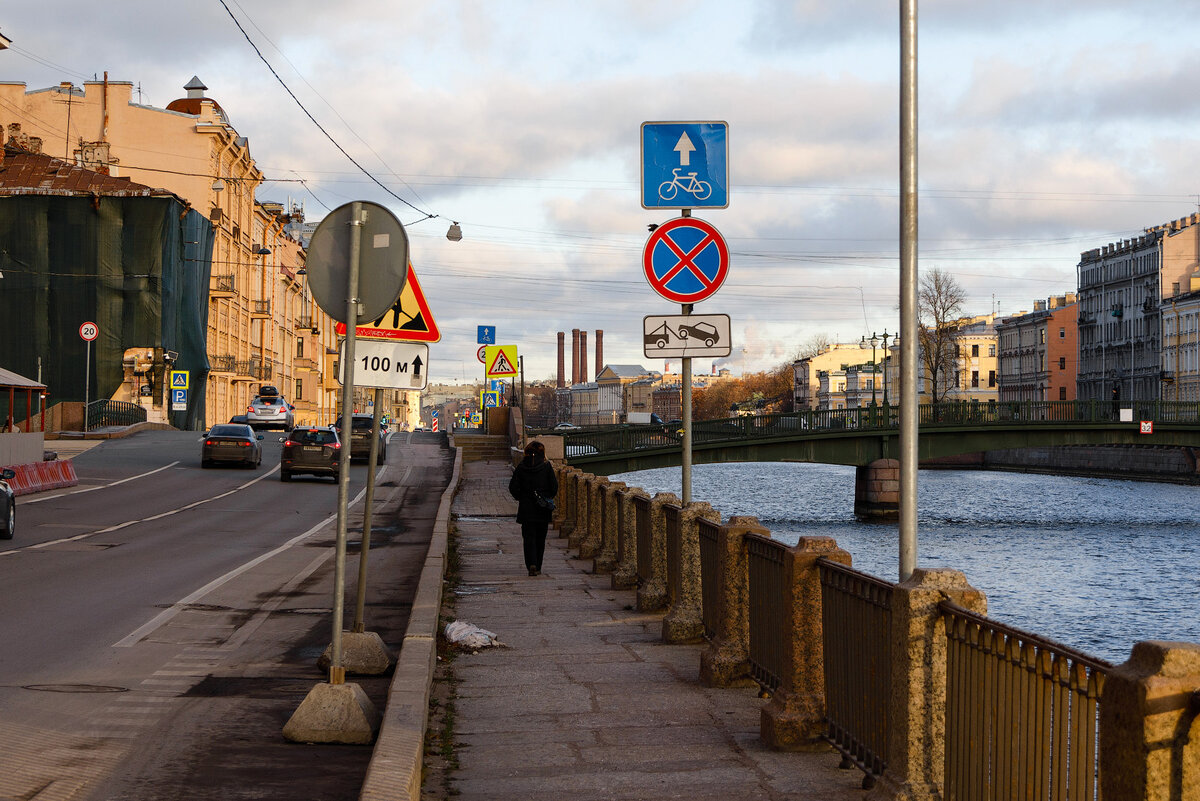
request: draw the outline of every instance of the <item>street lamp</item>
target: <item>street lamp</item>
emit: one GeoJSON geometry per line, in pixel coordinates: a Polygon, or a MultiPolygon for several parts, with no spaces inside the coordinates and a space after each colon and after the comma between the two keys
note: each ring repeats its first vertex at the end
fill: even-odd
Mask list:
{"type": "Polygon", "coordinates": [[[877,343],[881,343],[885,354],[884,366],[883,404],[886,408],[889,404],[888,395],[888,383],[887,368],[889,359],[888,354],[888,342],[889,338],[895,339],[895,335],[890,334],[886,330],[880,335],[874,333],[868,338],[864,336],[859,346],[864,349],[869,341],[872,348],[872,365],[873,371],[872,390],[872,405],[875,405],[875,393],[874,389],[875,381],[875,348],[877,343]]]}
{"type": "Polygon", "coordinates": [[[876,378],[877,374],[876,361],[876,346],[879,341],[879,337],[873,332],[870,338],[864,336],[859,343],[860,349],[866,349],[868,342],[872,350],[872,357],[871,361],[872,371],[872,398],[871,407],[876,406],[876,378]]]}

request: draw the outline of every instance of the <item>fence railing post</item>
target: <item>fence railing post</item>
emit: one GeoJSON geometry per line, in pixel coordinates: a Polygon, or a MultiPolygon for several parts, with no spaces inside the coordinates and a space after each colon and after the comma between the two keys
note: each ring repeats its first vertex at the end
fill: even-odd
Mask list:
{"type": "Polygon", "coordinates": [[[608,481],[600,487],[600,518],[599,547],[593,562],[593,574],[608,574],[614,571],[616,563],[620,496],[626,487],[625,483],[608,481]]]}
{"type": "Polygon", "coordinates": [[[649,499],[649,494],[640,488],[628,488],[619,495],[619,527],[617,539],[617,561],[611,577],[611,588],[616,589],[627,589],[637,587],[637,515],[634,498],[649,499]]]}
{"type": "Polygon", "coordinates": [[[1100,709],[1100,764],[1101,798],[1134,801],[1193,801],[1200,798],[1200,737],[1196,736],[1200,714],[1200,644],[1150,641],[1135,643],[1129,660],[1111,670],[1106,677],[1100,709]]]}
{"type": "Polygon", "coordinates": [[[657,611],[664,608],[667,598],[666,575],[666,526],[663,507],[669,504],[678,507],[681,503],[678,497],[670,493],[657,493],[651,500],[650,538],[649,553],[645,555],[650,567],[650,576],[643,576],[637,594],[637,609],[642,612],[657,611]]]}
{"type": "Polygon", "coordinates": [[[943,797],[941,788],[945,773],[946,687],[948,644],[944,619],[938,607],[940,602],[947,599],[964,608],[982,614],[986,614],[986,599],[982,592],[970,586],[961,572],[948,569],[927,569],[917,568],[907,581],[895,585],[892,592],[891,696],[889,700],[886,769],[867,797],[868,801],[939,801],[943,797]]]}
{"type": "Polygon", "coordinates": [[[745,534],[752,533],[769,536],[769,530],[760,524],[757,517],[736,516],[731,518],[720,528],[720,540],[717,553],[717,574],[718,588],[715,615],[717,622],[716,631],[707,648],[701,653],[700,668],[700,681],[708,686],[719,687],[747,686],[753,684],[749,668],[748,567],[745,534]]]}
{"type": "Polygon", "coordinates": [[[575,487],[574,502],[573,526],[568,538],[568,550],[574,550],[579,548],[582,541],[589,535],[588,528],[590,520],[590,486],[596,477],[590,474],[584,473],[578,477],[575,487]]]}
{"type": "Polygon", "coordinates": [[[559,490],[556,500],[556,506],[552,514],[551,526],[559,531],[561,537],[563,526],[568,514],[569,482],[573,469],[565,464],[556,467],[556,476],[559,486],[559,490]]]}
{"type": "Polygon", "coordinates": [[[607,486],[610,482],[608,478],[603,476],[593,476],[587,483],[587,509],[586,534],[577,538],[578,559],[593,559],[599,551],[603,524],[603,495],[607,486]]]}
{"type": "Polygon", "coordinates": [[[577,491],[582,471],[577,468],[569,467],[564,471],[564,475],[560,485],[560,492],[563,496],[558,506],[561,511],[561,516],[558,522],[559,538],[568,538],[573,532],[576,525],[577,491]]]}
{"type": "Polygon", "coordinates": [[[851,563],[850,554],[837,547],[836,541],[829,537],[801,537],[795,547],[788,549],[782,597],[777,600],[783,611],[784,631],[791,633],[791,641],[783,643],[783,660],[780,684],[760,713],[760,737],[771,749],[789,751],[822,750],[829,747],[822,737],[826,731],[825,716],[822,606],[822,592],[818,560],[824,558],[846,565],[851,563]]]}
{"type": "Polygon", "coordinates": [[[680,525],[674,535],[678,537],[677,552],[679,556],[678,575],[667,577],[674,585],[674,592],[670,593],[671,605],[663,619],[662,636],[664,641],[670,643],[700,642],[703,638],[701,571],[699,539],[696,520],[704,519],[719,523],[721,515],[706,502],[692,502],[683,507],[680,516],[680,525]]]}

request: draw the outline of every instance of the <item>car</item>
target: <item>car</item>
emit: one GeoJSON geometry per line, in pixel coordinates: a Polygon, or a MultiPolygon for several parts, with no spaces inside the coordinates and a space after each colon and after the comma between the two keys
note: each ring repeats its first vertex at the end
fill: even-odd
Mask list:
{"type": "Polygon", "coordinates": [[[342,444],[335,429],[331,427],[302,426],[292,429],[282,441],[280,472],[281,481],[288,482],[295,474],[327,475],[332,477],[336,483],[340,476],[340,457],[342,444]]]}
{"type": "Polygon", "coordinates": [[[680,338],[685,340],[689,339],[693,339],[702,341],[706,347],[711,347],[720,340],[720,334],[715,326],[706,322],[700,322],[693,325],[680,325],[678,333],[680,338]]]}
{"type": "Polygon", "coordinates": [[[201,468],[208,468],[218,463],[236,463],[254,469],[261,465],[263,435],[257,434],[249,424],[218,424],[211,428],[204,439],[201,455],[201,468]]]}
{"type": "Polygon", "coordinates": [[[11,539],[15,536],[16,524],[16,507],[15,494],[8,481],[16,477],[15,471],[9,468],[3,468],[0,472],[0,500],[4,501],[3,514],[0,518],[0,539],[11,539]]]}
{"type": "Polygon", "coordinates": [[[569,422],[562,422],[554,426],[554,430],[577,430],[581,427],[569,422]]]}
{"type": "Polygon", "coordinates": [[[243,415],[234,415],[229,419],[228,423],[233,424],[243,424],[248,425],[249,421],[246,415],[242,414],[243,415]]]}
{"type": "MultiPolygon", "coordinates": [[[[353,413],[351,423],[351,431],[349,445],[352,460],[357,459],[368,460],[371,446],[371,434],[373,426],[373,414],[359,413],[353,413]]],[[[381,463],[386,461],[386,442],[385,433],[381,431],[379,437],[378,461],[381,463]]],[[[341,417],[339,416],[333,427],[338,433],[344,443],[345,438],[341,433],[341,417]]]]}
{"type": "Polygon", "coordinates": [[[284,431],[291,430],[295,425],[293,412],[295,408],[287,403],[285,399],[278,395],[264,395],[260,393],[251,402],[245,415],[248,424],[256,428],[278,428],[284,431]]]}

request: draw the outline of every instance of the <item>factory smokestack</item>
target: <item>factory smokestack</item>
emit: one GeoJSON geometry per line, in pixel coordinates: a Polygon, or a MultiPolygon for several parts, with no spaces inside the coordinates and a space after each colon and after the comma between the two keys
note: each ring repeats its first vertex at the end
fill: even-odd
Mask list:
{"type": "Polygon", "coordinates": [[[590,380],[588,368],[587,339],[587,332],[581,329],[580,334],[580,379],[581,383],[586,383],[590,380]]]}
{"type": "Polygon", "coordinates": [[[604,366],[603,357],[603,330],[597,329],[595,332],[595,368],[598,376],[604,366]]]}
{"type": "Polygon", "coordinates": [[[557,381],[556,386],[562,389],[565,385],[565,332],[557,332],[557,381]]]}
{"type": "Polygon", "coordinates": [[[572,355],[571,359],[572,367],[572,385],[580,383],[579,356],[579,347],[580,333],[579,329],[572,329],[572,355]]]}

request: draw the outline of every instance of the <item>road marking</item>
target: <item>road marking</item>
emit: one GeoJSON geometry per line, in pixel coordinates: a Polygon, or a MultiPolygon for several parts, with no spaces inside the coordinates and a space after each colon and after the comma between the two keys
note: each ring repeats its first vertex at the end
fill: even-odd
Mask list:
{"type": "MultiPolygon", "coordinates": [[[[269,552],[263,554],[215,579],[187,596],[179,600],[118,642],[114,643],[112,647],[131,647],[172,619],[193,603],[240,575],[313,535],[338,517],[336,512],[295,537],[269,552]]],[[[348,508],[359,502],[365,494],[365,487],[355,498],[348,503],[348,508]]]]}
{"type": "Polygon", "coordinates": [[[40,497],[22,501],[22,505],[35,503],[50,500],[112,487],[131,481],[143,478],[149,476],[178,465],[180,462],[178,460],[162,467],[137,475],[125,478],[108,484],[93,486],[51,496],[40,497]]]}
{"type": "Polygon", "coordinates": [[[190,503],[168,511],[144,518],[126,521],[99,530],[95,530],[64,538],[33,544],[28,546],[0,551],[0,557],[31,550],[39,550],[66,543],[76,542],[87,538],[117,531],[133,525],[162,519],[232,495],[265,479],[278,470],[277,466],[262,475],[233,489],[211,497],[190,503]]]}

